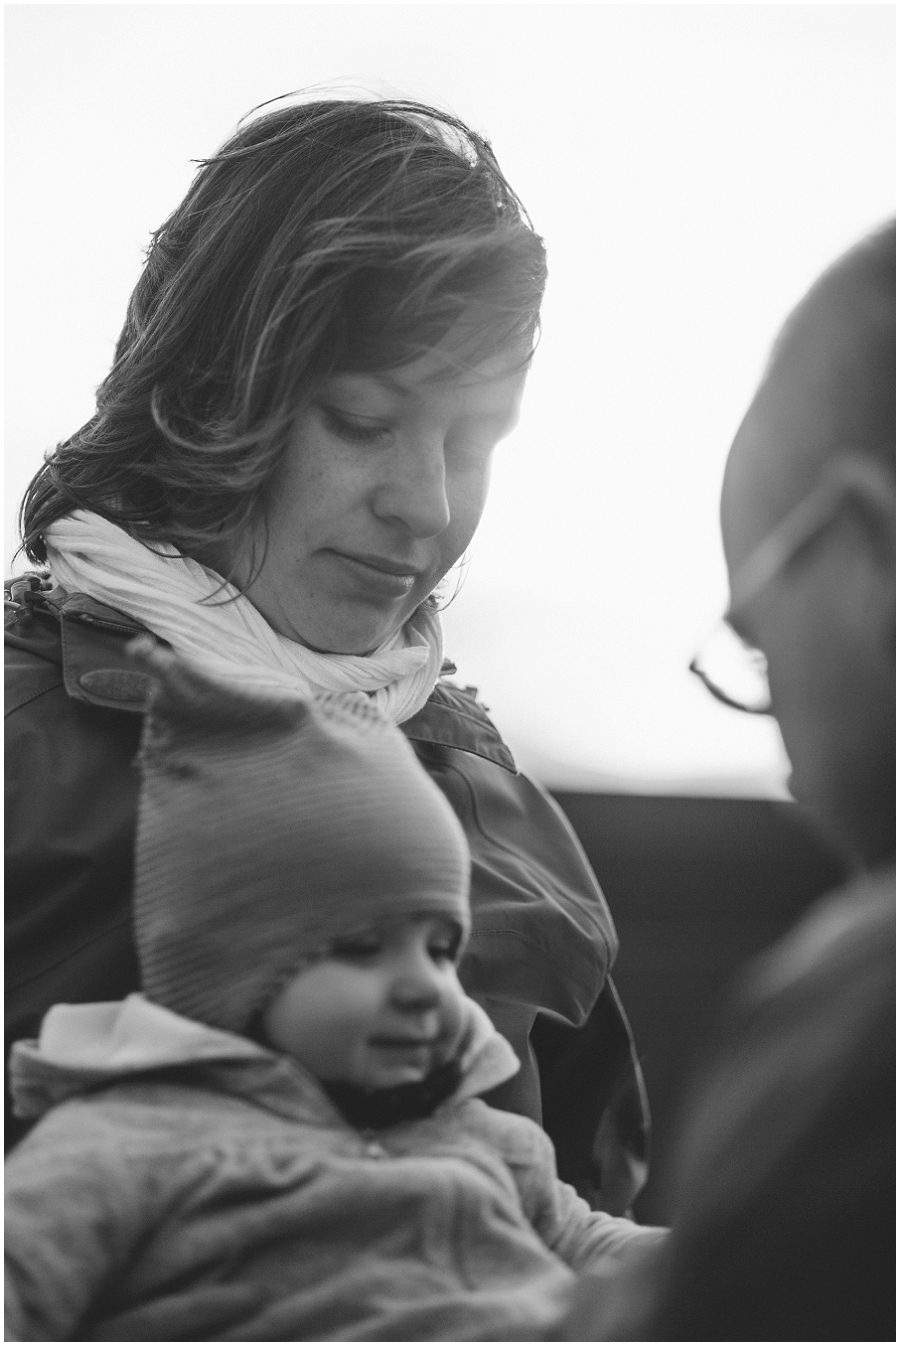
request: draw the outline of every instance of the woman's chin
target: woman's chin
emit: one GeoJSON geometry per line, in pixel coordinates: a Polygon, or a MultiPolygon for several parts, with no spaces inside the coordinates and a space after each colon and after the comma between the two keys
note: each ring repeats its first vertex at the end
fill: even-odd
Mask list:
{"type": "Polygon", "coordinates": [[[399,630],[407,619],[407,614],[379,614],[365,613],[358,617],[351,613],[343,620],[335,620],[332,613],[327,620],[320,621],[306,619],[288,620],[283,617],[277,622],[269,621],[281,635],[317,653],[334,655],[363,656],[370,654],[399,630]]]}

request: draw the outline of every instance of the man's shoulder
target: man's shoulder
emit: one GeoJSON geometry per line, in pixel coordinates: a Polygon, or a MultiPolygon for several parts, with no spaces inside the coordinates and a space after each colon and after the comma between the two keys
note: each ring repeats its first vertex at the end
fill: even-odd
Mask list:
{"type": "MultiPolygon", "coordinates": [[[[893,875],[887,871],[852,883],[820,902],[787,936],[751,966],[738,985],[683,1110],[681,1141],[673,1156],[670,1201],[676,1213],[668,1284],[656,1315],[665,1339],[718,1339],[737,1315],[756,1335],[775,1324],[779,1339],[822,1339],[823,1328],[843,1341],[851,1323],[874,1341],[893,1314],[895,1123],[894,1036],[893,875]]],[[[648,1335],[659,1340],[660,1329],[651,1325],[648,1335]]]]}
{"type": "Polygon", "coordinates": [[[851,1058],[876,1022],[893,1013],[894,989],[895,873],[893,868],[860,878],[820,900],[777,944],[754,960],[736,986],[731,1005],[731,1028],[741,1030],[745,1046],[755,1042],[785,1056],[783,1045],[792,1040],[798,1052],[795,1071],[825,1069],[828,1062],[834,1069],[843,1057],[851,1058]]]}
{"type": "Polygon", "coordinates": [[[860,877],[822,898],[781,940],[752,963],[739,988],[736,1001],[752,1014],[754,1007],[762,1011],[815,1011],[822,1001],[843,1003],[843,1012],[873,1008],[886,989],[893,990],[896,872],[892,865],[860,877]]]}
{"type": "Polygon", "coordinates": [[[893,1130],[892,1112],[895,1006],[893,932],[893,873],[889,871],[854,882],[823,900],[774,947],[753,962],[736,984],[697,1076],[685,1110],[681,1171],[690,1175],[717,1173],[717,1183],[730,1198],[770,1181],[776,1170],[799,1184],[801,1173],[820,1164],[827,1150],[839,1164],[841,1154],[869,1146],[874,1164],[886,1129],[893,1130]]]}

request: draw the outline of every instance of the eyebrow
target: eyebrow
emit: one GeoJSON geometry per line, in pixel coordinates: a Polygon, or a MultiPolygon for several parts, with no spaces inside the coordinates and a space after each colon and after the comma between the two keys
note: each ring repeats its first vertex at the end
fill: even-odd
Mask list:
{"type": "MultiPolygon", "coordinates": [[[[377,383],[387,390],[401,396],[415,396],[415,390],[397,379],[388,371],[338,370],[331,377],[332,381],[343,378],[369,380],[377,383]]],[[[530,357],[527,364],[518,365],[487,378],[473,378],[471,386],[477,387],[510,379],[531,363],[530,357]]],[[[454,373],[444,374],[436,373],[421,381],[430,386],[454,381],[454,373]]],[[[468,371],[460,370],[454,372],[461,375],[468,371]]]]}
{"type": "Polygon", "coordinates": [[[325,386],[344,380],[363,381],[370,383],[375,383],[391,392],[403,395],[410,393],[410,389],[397,379],[387,372],[348,370],[338,370],[331,374],[327,380],[325,386]]]}

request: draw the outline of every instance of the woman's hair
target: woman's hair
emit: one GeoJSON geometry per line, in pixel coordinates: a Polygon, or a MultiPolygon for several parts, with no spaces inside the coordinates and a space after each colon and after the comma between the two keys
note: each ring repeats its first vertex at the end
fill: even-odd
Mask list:
{"type": "Polygon", "coordinates": [[[168,542],[187,553],[239,537],[262,515],[261,494],[278,465],[297,414],[334,372],[373,372],[407,364],[444,340],[452,355],[452,367],[469,368],[502,349],[521,349],[524,364],[533,348],[546,272],[545,249],[485,140],[453,116],[411,101],[313,101],[280,108],[247,123],[201,167],[185,199],[152,237],[145,267],[131,298],[112,369],[98,390],[96,414],[50,455],[29,486],[21,511],[23,549],[33,562],[47,559],[41,533],[51,522],[78,507],[94,510],[148,543],[168,542]]]}

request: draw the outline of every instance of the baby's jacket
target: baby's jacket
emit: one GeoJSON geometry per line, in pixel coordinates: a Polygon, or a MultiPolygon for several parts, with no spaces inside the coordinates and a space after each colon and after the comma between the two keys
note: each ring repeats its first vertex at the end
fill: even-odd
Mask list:
{"type": "Polygon", "coordinates": [[[532,1120],[491,1108],[477,1096],[513,1074],[519,1063],[477,1005],[459,1089],[429,1117],[362,1134],[343,1119],[317,1081],[296,1062],[251,1041],[183,1018],[136,994],[119,1003],[53,1007],[38,1040],[15,1045],[12,1062],[16,1108],[25,1115],[46,1114],[6,1162],[7,1340],[227,1341],[500,1340],[550,1339],[580,1271],[608,1272],[627,1250],[660,1239],[660,1232],[593,1210],[556,1176],[552,1145],[532,1120]]]}

